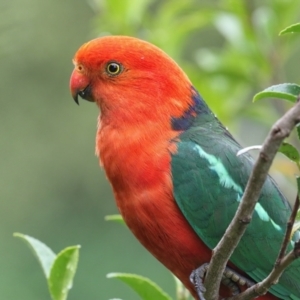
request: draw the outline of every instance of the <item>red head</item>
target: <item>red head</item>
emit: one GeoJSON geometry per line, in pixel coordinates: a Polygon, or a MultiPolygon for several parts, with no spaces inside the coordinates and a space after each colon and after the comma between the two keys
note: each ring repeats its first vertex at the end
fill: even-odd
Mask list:
{"type": "Polygon", "coordinates": [[[129,121],[132,123],[140,119],[151,118],[165,118],[169,115],[176,117],[181,116],[184,111],[188,108],[191,101],[191,83],[185,74],[175,62],[161,50],[155,46],[144,41],[135,38],[123,36],[108,36],[92,40],[81,46],[75,55],[73,60],[75,67],[70,80],[70,87],[73,98],[78,104],[78,94],[81,98],[91,101],[96,102],[101,109],[103,118],[111,116],[115,118],[121,118],[123,122],[129,121]]]}

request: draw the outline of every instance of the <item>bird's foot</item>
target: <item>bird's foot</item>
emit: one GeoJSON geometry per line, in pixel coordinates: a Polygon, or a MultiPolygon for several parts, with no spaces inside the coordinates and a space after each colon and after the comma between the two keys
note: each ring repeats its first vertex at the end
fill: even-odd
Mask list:
{"type": "MultiPolygon", "coordinates": [[[[226,267],[222,278],[222,284],[228,287],[231,291],[232,295],[236,295],[240,293],[240,286],[242,286],[246,285],[247,287],[251,287],[255,283],[250,280],[229,267],[226,267]]],[[[200,300],[205,300],[204,294],[206,290],[204,286],[204,278],[209,266],[209,263],[205,263],[198,268],[192,271],[192,272],[190,276],[190,280],[194,286],[200,300]]]]}
{"type": "MultiPolygon", "coordinates": [[[[234,283],[239,286],[245,286],[250,287],[254,285],[256,283],[251,280],[242,275],[241,275],[236,271],[229,267],[226,267],[224,272],[223,274],[222,283],[224,284],[223,280],[228,280],[232,283],[234,283]]],[[[225,284],[225,285],[230,287],[230,286],[225,284]]]]}
{"type": "Polygon", "coordinates": [[[209,263],[205,263],[196,269],[192,271],[191,275],[190,276],[190,280],[191,282],[194,286],[199,298],[199,300],[205,300],[204,294],[206,290],[204,286],[204,280],[205,274],[209,266],[209,263]]]}

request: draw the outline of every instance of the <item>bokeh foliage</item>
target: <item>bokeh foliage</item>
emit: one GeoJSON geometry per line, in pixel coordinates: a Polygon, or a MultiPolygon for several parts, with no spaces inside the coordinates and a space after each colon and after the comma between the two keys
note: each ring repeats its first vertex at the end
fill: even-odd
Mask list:
{"type": "MultiPolygon", "coordinates": [[[[11,236],[14,231],[24,232],[43,241],[57,251],[71,244],[82,244],[81,256],[75,281],[69,299],[107,299],[115,297],[134,300],[138,299],[136,295],[120,283],[104,278],[108,272],[126,272],[142,274],[153,279],[174,296],[174,283],[168,272],[145,251],[125,228],[103,221],[106,214],[117,213],[109,185],[94,156],[94,140],[97,112],[96,106],[82,102],[80,109],[74,105],[68,91],[68,80],[72,69],[71,58],[78,47],[88,39],[107,34],[125,34],[145,39],[161,47],[181,65],[210,106],[244,146],[261,143],[270,126],[291,104],[280,101],[268,101],[252,104],[251,100],[254,94],[271,85],[283,82],[299,82],[298,60],[299,54],[299,39],[290,35],[279,37],[278,33],[283,28],[298,21],[300,16],[300,2],[296,0],[205,0],[201,1],[195,0],[130,0],[50,1],[26,0],[7,1],[1,0],[0,5],[2,15],[0,19],[1,101],[0,120],[1,124],[0,215],[0,267],[0,297],[4,299],[49,299],[48,291],[41,272],[33,257],[11,236]]],[[[278,173],[293,176],[293,165],[283,158],[277,160],[278,173]]],[[[281,185],[286,186],[287,182],[280,174],[281,185]]]]}

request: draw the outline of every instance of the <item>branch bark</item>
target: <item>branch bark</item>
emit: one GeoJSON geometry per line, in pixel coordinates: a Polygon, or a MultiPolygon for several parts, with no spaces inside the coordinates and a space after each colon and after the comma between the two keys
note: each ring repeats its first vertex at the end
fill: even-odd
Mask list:
{"type": "Polygon", "coordinates": [[[234,297],[230,298],[230,300],[249,300],[265,294],[269,289],[271,286],[277,283],[281,275],[284,271],[293,261],[299,257],[300,253],[300,243],[299,241],[295,243],[295,245],[294,250],[291,251],[279,261],[278,262],[273,269],[269,275],[262,281],[252,286],[242,293],[234,297]]]}
{"type": "MultiPolygon", "coordinates": [[[[253,212],[269,170],[273,160],[283,140],[288,137],[292,130],[300,121],[300,104],[298,100],[297,102],[288,112],[273,125],[263,144],[258,158],[255,163],[240,204],[234,217],[227,229],[224,235],[218,244],[213,250],[213,254],[211,259],[209,268],[206,274],[204,286],[207,289],[204,295],[207,300],[216,300],[219,296],[219,288],[223,273],[227,263],[234,250],[238,244],[248,225],[251,221],[253,212]]],[[[285,261],[291,262],[292,254],[288,254],[286,259],[282,259],[280,265],[286,268],[285,261]]],[[[278,278],[280,276],[284,269],[283,269],[280,274],[277,274],[278,278]]]]}
{"type": "Polygon", "coordinates": [[[282,259],[284,258],[288,244],[289,243],[292,230],[293,226],[294,225],[298,209],[299,209],[299,196],[298,192],[300,191],[297,191],[297,195],[289,221],[288,221],[285,235],[280,251],[276,262],[275,264],[275,268],[279,265],[282,259]]]}

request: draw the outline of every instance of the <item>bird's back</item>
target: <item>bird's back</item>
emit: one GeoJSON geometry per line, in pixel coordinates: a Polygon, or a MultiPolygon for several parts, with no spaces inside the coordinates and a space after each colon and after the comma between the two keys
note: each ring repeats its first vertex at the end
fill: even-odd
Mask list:
{"type": "MultiPolygon", "coordinates": [[[[234,215],[240,202],[251,171],[253,166],[253,160],[248,154],[237,157],[237,152],[241,148],[228,132],[212,114],[208,113],[204,118],[200,114],[191,127],[180,135],[180,140],[177,144],[177,153],[172,156],[172,168],[174,191],[176,201],[184,215],[198,235],[211,249],[215,247],[223,235],[234,215]]],[[[277,257],[285,232],[286,226],[290,213],[290,206],[272,179],[268,177],[264,185],[258,202],[255,207],[252,221],[248,227],[241,241],[234,252],[230,260],[239,268],[244,271],[257,282],[263,280],[272,269],[277,257]]],[[[293,298],[300,299],[300,261],[296,260],[283,274],[278,284],[272,287],[271,291],[280,298],[285,299],[293,298]]],[[[288,250],[293,248],[293,240],[289,245],[288,250]]]]}

